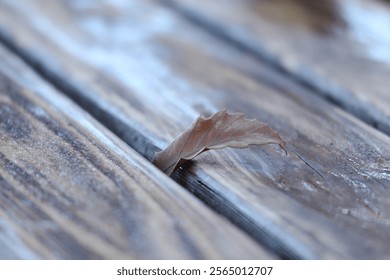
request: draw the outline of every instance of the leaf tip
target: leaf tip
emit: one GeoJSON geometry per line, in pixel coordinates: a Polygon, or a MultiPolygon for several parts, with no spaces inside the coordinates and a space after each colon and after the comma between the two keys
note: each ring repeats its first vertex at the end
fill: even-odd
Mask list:
{"type": "Polygon", "coordinates": [[[279,143],[279,145],[283,151],[284,151],[286,156],[288,156],[288,151],[286,146],[286,142],[283,141],[280,145],[279,143]]]}

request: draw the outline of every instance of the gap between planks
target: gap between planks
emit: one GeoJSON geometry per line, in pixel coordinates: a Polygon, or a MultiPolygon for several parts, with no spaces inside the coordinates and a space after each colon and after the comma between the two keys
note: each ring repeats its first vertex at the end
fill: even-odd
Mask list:
{"type": "MultiPolygon", "coordinates": [[[[184,19],[201,28],[240,51],[245,53],[254,59],[263,63],[265,63],[283,75],[292,82],[297,83],[310,91],[311,93],[319,96],[333,105],[345,111],[374,128],[390,137],[390,130],[386,124],[379,124],[377,119],[369,114],[366,114],[365,109],[358,106],[352,106],[344,101],[335,97],[335,95],[330,92],[333,89],[329,89],[323,86],[323,82],[313,77],[306,78],[305,75],[300,75],[291,71],[280,62],[277,56],[272,54],[266,49],[259,45],[253,46],[233,36],[222,26],[220,26],[213,21],[191,9],[186,7],[185,3],[181,4],[176,3],[174,0],[155,0],[179,15],[184,19]]],[[[342,95],[349,96],[349,92],[343,89],[339,88],[334,90],[342,95]]]]}

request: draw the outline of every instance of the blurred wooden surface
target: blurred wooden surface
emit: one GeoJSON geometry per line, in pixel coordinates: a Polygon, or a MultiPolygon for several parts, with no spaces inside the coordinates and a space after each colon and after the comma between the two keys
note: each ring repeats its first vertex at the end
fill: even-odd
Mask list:
{"type": "Polygon", "coordinates": [[[325,0],[321,1],[301,0],[223,0],[209,1],[187,0],[163,0],[163,1],[204,27],[256,56],[269,61],[290,74],[297,79],[316,89],[318,93],[327,97],[370,124],[390,135],[390,82],[388,78],[390,74],[390,1],[368,0],[325,0]]]}
{"type": "Polygon", "coordinates": [[[158,1],[51,1],[3,0],[0,4],[0,32],[3,42],[34,66],[37,71],[145,157],[150,160],[156,150],[162,149],[180,132],[191,124],[199,114],[210,114],[222,108],[267,122],[281,133],[290,152],[287,157],[277,146],[256,147],[245,150],[230,149],[206,153],[174,174],[173,178],[256,240],[283,258],[390,258],[390,246],[387,241],[390,236],[390,157],[389,138],[385,135],[328,102],[315,92],[307,89],[288,77],[187,21],[158,1]]]}
{"type": "Polygon", "coordinates": [[[70,101],[58,93],[10,53],[0,46],[0,147],[0,258],[120,259],[171,259],[272,258],[276,257],[255,243],[227,221],[215,214],[182,188],[164,175],[155,167],[133,151],[70,101]]]}

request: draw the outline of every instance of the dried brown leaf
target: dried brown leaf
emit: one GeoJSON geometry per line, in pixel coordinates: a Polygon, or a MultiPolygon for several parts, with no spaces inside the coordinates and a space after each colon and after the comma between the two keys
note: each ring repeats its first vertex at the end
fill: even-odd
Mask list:
{"type": "Polygon", "coordinates": [[[182,133],[164,150],[155,154],[153,163],[164,172],[169,175],[180,165],[187,161],[192,159],[203,152],[212,149],[219,149],[227,147],[245,148],[251,145],[277,144],[287,153],[284,142],[276,131],[272,130],[269,126],[254,119],[245,119],[242,113],[229,114],[225,109],[208,118],[199,117],[193,125],[182,133]]]}

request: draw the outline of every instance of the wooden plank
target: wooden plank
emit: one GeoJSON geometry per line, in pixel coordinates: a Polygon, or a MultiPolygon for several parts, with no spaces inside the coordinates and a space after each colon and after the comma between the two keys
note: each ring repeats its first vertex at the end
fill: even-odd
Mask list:
{"type": "Polygon", "coordinates": [[[248,150],[226,150],[206,153],[174,175],[176,179],[215,209],[221,212],[257,239],[284,257],[313,258],[388,258],[390,250],[388,242],[390,224],[389,161],[390,157],[389,138],[333,106],[246,55],[186,23],[169,11],[155,5],[150,1],[88,1],[78,2],[42,1],[19,1],[17,5],[12,0],[0,2],[0,24],[4,40],[49,79],[54,82],[146,157],[150,159],[156,149],[162,149],[181,131],[190,125],[199,113],[210,114],[224,107],[270,123],[272,127],[279,130],[288,143],[288,149],[293,152],[286,156],[276,147],[252,148],[248,150]]]}
{"type": "Polygon", "coordinates": [[[295,1],[285,0],[262,1],[246,0],[241,1],[231,0],[203,1],[191,0],[170,0],[164,1],[204,27],[260,58],[265,59],[289,73],[300,81],[316,89],[320,93],[367,122],[390,135],[390,95],[388,90],[390,86],[390,34],[388,30],[390,25],[390,7],[388,2],[374,0],[330,0],[322,1],[300,0],[295,1]]]}
{"type": "Polygon", "coordinates": [[[216,214],[119,140],[68,99],[63,97],[0,45],[0,155],[0,258],[23,259],[37,258],[84,259],[134,259],[180,259],[271,258],[275,257],[253,241],[229,222],[216,214]]]}

